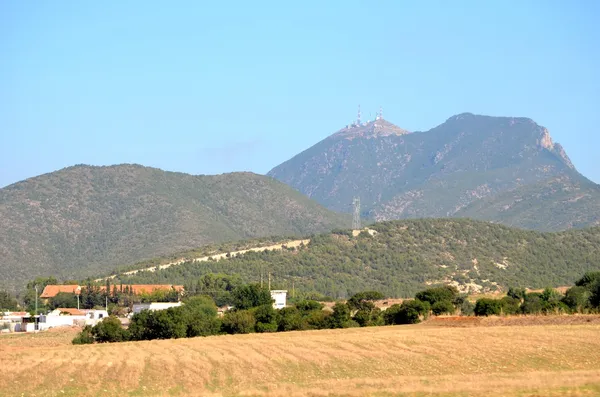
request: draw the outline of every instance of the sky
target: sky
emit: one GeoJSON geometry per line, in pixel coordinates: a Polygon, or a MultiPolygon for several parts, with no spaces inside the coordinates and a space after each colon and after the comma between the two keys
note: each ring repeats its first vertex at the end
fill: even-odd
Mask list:
{"type": "Polygon", "coordinates": [[[132,163],[194,174],[216,174],[235,171],[264,173],[343,127],[356,117],[357,105],[361,104],[364,120],[383,106],[384,118],[410,131],[427,130],[462,112],[499,116],[529,117],[547,128],[555,141],[562,144],[578,170],[596,183],[600,182],[600,106],[600,2],[595,0],[401,1],[227,1],[221,2],[132,0],[125,2],[31,1],[0,1],[0,186],[76,164],[106,165],[132,163]]]}

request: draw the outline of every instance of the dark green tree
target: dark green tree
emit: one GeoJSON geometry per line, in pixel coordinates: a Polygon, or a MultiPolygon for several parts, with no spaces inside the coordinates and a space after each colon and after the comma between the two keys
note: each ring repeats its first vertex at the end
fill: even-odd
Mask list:
{"type": "Polygon", "coordinates": [[[255,328],[256,332],[276,332],[278,328],[279,318],[279,314],[277,310],[273,308],[272,304],[266,304],[255,308],[254,313],[254,317],[256,321],[255,328]]]}
{"type": "Polygon", "coordinates": [[[333,307],[333,313],[330,317],[330,328],[347,328],[351,326],[351,320],[350,309],[347,304],[341,302],[337,302],[333,307]]]}
{"type": "Polygon", "coordinates": [[[121,322],[116,316],[110,316],[104,319],[93,327],[91,331],[93,337],[95,341],[100,343],[113,342],[120,342],[125,341],[129,339],[129,332],[123,328],[121,322]]]}
{"type": "Polygon", "coordinates": [[[49,300],[48,306],[51,310],[58,308],[77,308],[78,304],[78,299],[76,295],[72,293],[60,292],[55,296],[49,300]]]}
{"type": "Polygon", "coordinates": [[[500,315],[502,311],[502,304],[500,300],[487,298],[482,298],[477,300],[475,305],[474,312],[476,316],[481,316],[500,315]]]}
{"type": "Polygon", "coordinates": [[[268,304],[272,304],[273,300],[268,289],[262,287],[258,284],[250,284],[248,285],[243,285],[236,288],[233,292],[233,302],[236,309],[244,310],[268,304]]]}
{"type": "Polygon", "coordinates": [[[6,311],[13,311],[17,310],[18,305],[16,299],[9,294],[8,292],[1,290],[0,291],[0,313],[6,311]]]}
{"type": "Polygon", "coordinates": [[[245,334],[249,333],[254,332],[256,321],[254,317],[253,313],[247,310],[232,310],[225,313],[222,322],[222,328],[224,332],[231,334],[245,334]]]}

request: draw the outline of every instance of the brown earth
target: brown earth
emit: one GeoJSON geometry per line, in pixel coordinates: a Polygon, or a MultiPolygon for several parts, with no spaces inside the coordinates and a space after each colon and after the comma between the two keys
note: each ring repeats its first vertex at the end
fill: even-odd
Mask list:
{"type": "Polygon", "coordinates": [[[68,344],[76,330],[30,335],[0,336],[0,356],[2,360],[0,395],[15,396],[101,395],[106,396],[138,395],[142,396],[175,395],[230,396],[234,395],[295,396],[377,395],[446,396],[600,396],[600,323],[597,316],[572,316],[571,324],[562,316],[547,316],[540,319],[485,319],[476,327],[458,328],[435,323],[458,321],[437,319],[413,326],[399,326],[228,336],[76,346],[68,344]],[[510,326],[489,326],[496,321],[510,326]],[[534,325],[537,320],[552,325],[534,325]],[[516,325],[524,320],[528,325],[516,325]]]}

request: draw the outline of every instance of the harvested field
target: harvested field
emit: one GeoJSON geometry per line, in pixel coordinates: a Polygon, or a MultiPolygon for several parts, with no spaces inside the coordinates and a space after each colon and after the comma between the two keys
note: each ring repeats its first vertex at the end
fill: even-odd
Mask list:
{"type": "Polygon", "coordinates": [[[561,318],[552,325],[533,325],[490,326],[486,324],[461,328],[436,325],[431,321],[420,325],[244,335],[80,346],[68,345],[74,331],[0,337],[0,352],[3,362],[0,380],[0,395],[14,396],[99,395],[196,395],[219,396],[239,395],[296,396],[372,395],[449,396],[599,396],[600,391],[600,322],[597,318],[582,324],[561,324],[561,318]]]}

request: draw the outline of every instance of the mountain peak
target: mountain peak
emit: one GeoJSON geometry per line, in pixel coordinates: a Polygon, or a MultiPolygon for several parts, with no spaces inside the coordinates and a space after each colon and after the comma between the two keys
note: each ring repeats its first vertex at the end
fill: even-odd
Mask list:
{"type": "Polygon", "coordinates": [[[368,139],[373,138],[392,135],[403,135],[411,133],[382,118],[378,117],[377,119],[359,124],[358,123],[350,124],[345,127],[334,134],[331,137],[341,138],[351,140],[357,138],[364,138],[368,139]]]}

